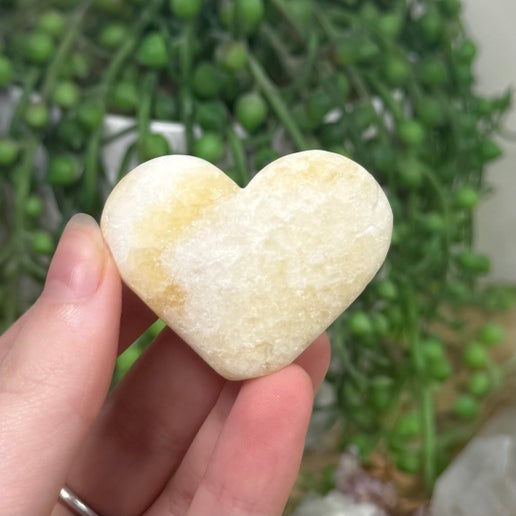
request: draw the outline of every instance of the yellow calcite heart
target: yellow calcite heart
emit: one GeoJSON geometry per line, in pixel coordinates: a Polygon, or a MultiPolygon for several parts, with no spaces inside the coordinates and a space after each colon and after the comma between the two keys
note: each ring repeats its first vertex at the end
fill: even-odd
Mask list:
{"type": "Polygon", "coordinates": [[[390,243],[392,228],[392,212],[382,189],[370,174],[358,164],[338,154],[315,150],[290,154],[268,165],[243,190],[213,164],[191,156],[177,155],[161,157],[140,165],[117,184],[106,202],[101,222],[103,234],[125,283],[209,364],[224,377],[235,380],[268,374],[289,364],[351,304],[377,272],[384,260],[390,243]]]}

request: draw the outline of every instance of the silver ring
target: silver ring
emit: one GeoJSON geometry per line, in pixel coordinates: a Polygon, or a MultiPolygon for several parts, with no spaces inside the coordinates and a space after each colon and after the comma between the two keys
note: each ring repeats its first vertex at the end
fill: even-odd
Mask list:
{"type": "Polygon", "coordinates": [[[72,512],[78,516],[100,516],[94,510],[85,503],[69,488],[69,487],[65,486],[61,488],[59,495],[59,501],[72,511],[72,512]]]}

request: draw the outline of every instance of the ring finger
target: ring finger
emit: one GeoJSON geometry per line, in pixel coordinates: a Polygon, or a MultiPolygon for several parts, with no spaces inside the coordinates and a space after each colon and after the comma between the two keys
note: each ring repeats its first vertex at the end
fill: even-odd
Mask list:
{"type": "Polygon", "coordinates": [[[189,445],[215,402],[224,383],[223,379],[210,368],[178,337],[169,330],[165,330],[158,336],[108,399],[69,474],[68,485],[100,514],[115,514],[119,515],[140,514],[155,498],[178,466],[189,445]]]}

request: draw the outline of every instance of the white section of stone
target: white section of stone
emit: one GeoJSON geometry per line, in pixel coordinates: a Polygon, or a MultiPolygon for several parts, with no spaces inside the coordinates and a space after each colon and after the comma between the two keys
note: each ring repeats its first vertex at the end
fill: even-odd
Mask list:
{"type": "Polygon", "coordinates": [[[122,263],[126,260],[131,249],[138,243],[133,240],[133,229],[136,223],[144,217],[147,212],[155,206],[165,204],[176,194],[178,182],[186,176],[192,176],[197,174],[200,166],[205,170],[212,170],[213,175],[221,173],[217,168],[204,161],[194,157],[185,155],[175,155],[156,158],[140,165],[118,183],[105,207],[102,216],[103,221],[102,225],[104,234],[111,248],[118,263],[122,263]]]}
{"type": "MultiPolygon", "coordinates": [[[[210,222],[199,221],[186,238],[166,250],[162,258],[172,277],[179,278],[178,284],[188,292],[185,314],[177,329],[188,342],[195,342],[209,362],[232,361],[238,356],[239,368],[234,364],[232,373],[238,377],[265,374],[274,363],[287,364],[296,358],[311,341],[340,314],[366,285],[353,283],[355,277],[379,266],[379,260],[372,248],[367,250],[367,254],[357,253],[353,243],[370,234],[374,242],[381,242],[385,229],[386,201],[381,199],[379,188],[365,180],[358,188],[349,188],[349,178],[343,174],[342,183],[330,192],[326,185],[313,185],[288,192],[263,190],[258,195],[256,187],[262,174],[251,185],[210,212],[210,222]],[[350,293],[343,300],[343,289],[350,293]]],[[[356,176],[365,177],[365,171],[357,169],[356,176]]],[[[383,262],[385,246],[381,246],[381,258],[383,262]]]]}

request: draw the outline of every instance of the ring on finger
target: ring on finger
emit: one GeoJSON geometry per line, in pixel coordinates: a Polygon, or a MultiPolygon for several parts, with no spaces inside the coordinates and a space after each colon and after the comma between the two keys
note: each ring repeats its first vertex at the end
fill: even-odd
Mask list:
{"type": "Polygon", "coordinates": [[[75,515],[80,516],[100,516],[91,507],[78,497],[78,495],[72,491],[69,487],[65,485],[61,489],[59,495],[59,502],[65,506],[72,511],[75,515]]]}

